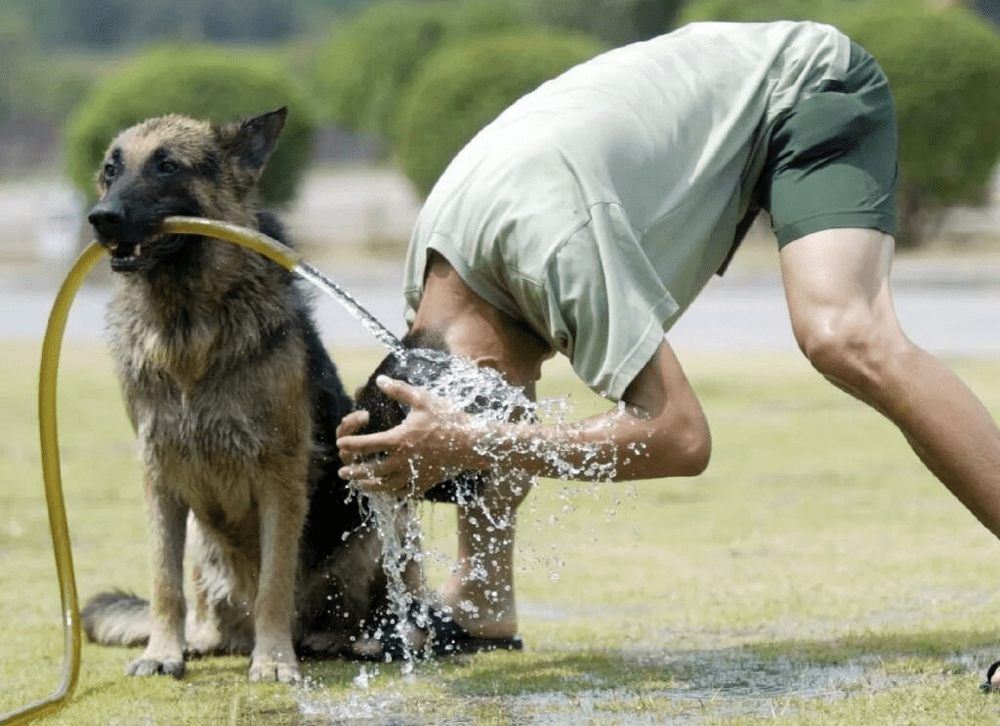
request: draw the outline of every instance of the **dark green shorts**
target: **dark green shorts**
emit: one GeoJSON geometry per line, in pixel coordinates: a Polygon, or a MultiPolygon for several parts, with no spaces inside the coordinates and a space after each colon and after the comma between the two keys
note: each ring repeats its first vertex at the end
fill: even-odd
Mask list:
{"type": "Polygon", "coordinates": [[[844,78],[826,82],[816,93],[801,101],[777,119],[770,135],[765,165],[757,190],[757,203],[771,214],[773,228],[780,246],[805,235],[825,229],[850,227],[879,229],[891,235],[896,235],[897,129],[894,104],[887,79],[875,60],[859,46],[852,43],[849,68],[844,78]]]}

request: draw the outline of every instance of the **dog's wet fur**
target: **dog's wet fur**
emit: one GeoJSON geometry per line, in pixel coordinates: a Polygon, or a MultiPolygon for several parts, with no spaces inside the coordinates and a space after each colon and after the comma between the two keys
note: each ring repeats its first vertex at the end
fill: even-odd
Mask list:
{"type": "Polygon", "coordinates": [[[153,569],[151,602],[115,590],[94,597],[83,611],[84,628],[91,641],[121,645],[146,644],[146,650],[126,670],[131,674],[183,675],[186,655],[249,652],[251,681],[295,681],[299,676],[297,655],[350,655],[352,642],[378,622],[386,606],[386,579],[381,566],[381,542],[361,499],[337,476],[336,425],[354,407],[318,335],[308,303],[288,270],[240,246],[204,237],[159,233],[161,220],[174,214],[215,219],[257,229],[288,244],[279,220],[258,206],[257,181],[285,123],[286,108],[249,119],[221,126],[179,115],[154,118],[122,131],[110,145],[98,175],[99,199],[88,216],[99,242],[108,249],[116,289],[108,313],[109,342],[145,472],[153,569]],[[195,565],[195,607],[186,608],[182,580],[185,540],[195,565]]]}

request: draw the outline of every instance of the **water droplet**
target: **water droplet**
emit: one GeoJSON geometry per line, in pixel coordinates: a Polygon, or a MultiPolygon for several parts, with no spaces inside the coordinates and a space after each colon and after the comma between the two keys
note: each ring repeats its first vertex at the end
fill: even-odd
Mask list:
{"type": "Polygon", "coordinates": [[[366,667],[362,665],[357,676],[352,680],[353,685],[358,688],[364,690],[368,690],[370,683],[370,677],[366,667]]]}

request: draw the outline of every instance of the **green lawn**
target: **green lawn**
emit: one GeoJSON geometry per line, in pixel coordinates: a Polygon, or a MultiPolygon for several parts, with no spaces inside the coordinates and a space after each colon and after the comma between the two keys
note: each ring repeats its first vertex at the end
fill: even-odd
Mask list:
{"type": "MultiPolygon", "coordinates": [[[[713,425],[714,461],[698,479],[591,486],[542,481],[520,515],[518,588],[525,653],[485,655],[418,665],[414,670],[339,662],[305,664],[306,687],[248,686],[245,657],[192,661],[186,679],[127,679],[122,671],[135,652],[84,645],[81,682],[69,706],[41,724],[119,724],[616,724],[924,724],[938,726],[997,722],[1000,697],[978,693],[982,672],[999,651],[1000,598],[993,578],[997,544],[925,471],[890,424],[825,383],[794,355],[681,356],[713,425]]],[[[60,613],[37,450],[36,407],[38,345],[5,343],[0,452],[0,713],[53,692],[63,655],[60,613]]],[[[107,355],[99,345],[66,344],[60,376],[60,414],[63,472],[80,598],[113,585],[147,593],[146,525],[133,446],[107,355]]],[[[439,582],[453,550],[453,513],[447,506],[423,506],[432,582],[439,582]]],[[[1000,360],[953,362],[960,375],[1000,416],[1000,360]]],[[[565,364],[552,363],[540,395],[568,395],[579,416],[605,405],[576,383],[565,364]]],[[[350,389],[375,365],[378,350],[333,350],[350,389]]]]}

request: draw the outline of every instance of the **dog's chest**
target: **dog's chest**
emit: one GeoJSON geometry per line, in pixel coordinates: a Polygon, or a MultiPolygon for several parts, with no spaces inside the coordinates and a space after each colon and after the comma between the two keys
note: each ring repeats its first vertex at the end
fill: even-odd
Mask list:
{"type": "Polygon", "coordinates": [[[120,382],[145,466],[160,486],[187,504],[201,521],[220,531],[240,524],[251,513],[269,461],[289,450],[307,457],[310,428],[306,386],[293,391],[282,387],[295,371],[304,369],[304,356],[291,342],[296,338],[282,334],[265,346],[265,330],[282,330],[289,314],[275,304],[270,315],[254,309],[232,309],[232,304],[166,305],[153,297],[127,289],[114,303],[108,319],[120,382]]]}
{"type": "Polygon", "coordinates": [[[246,522],[256,522],[256,502],[259,496],[260,476],[259,459],[266,446],[258,427],[230,399],[216,406],[214,396],[201,394],[196,390],[190,395],[182,395],[175,386],[164,384],[139,389],[131,406],[135,413],[138,447],[148,473],[154,476],[159,489],[185,504],[208,529],[224,535],[223,540],[243,541],[246,522]],[[158,388],[166,389],[156,396],[158,388]]]}
{"type": "Polygon", "coordinates": [[[136,376],[124,382],[124,391],[141,449],[160,454],[174,451],[181,466],[241,467],[251,465],[269,446],[270,434],[261,422],[262,414],[252,391],[241,390],[224,376],[218,380],[180,381],[167,369],[141,365],[136,376]]]}
{"type": "Polygon", "coordinates": [[[196,459],[217,458],[243,461],[258,456],[263,445],[261,420],[267,416],[254,389],[256,382],[252,376],[239,375],[253,357],[252,350],[241,356],[236,353],[246,339],[255,337],[257,331],[244,323],[242,331],[231,330],[223,321],[233,317],[222,307],[199,310],[197,306],[175,306],[167,314],[156,300],[134,295],[121,297],[115,301],[109,321],[120,381],[132,421],[144,449],[151,447],[166,448],[196,459]]]}

